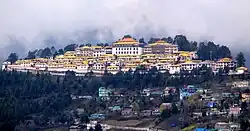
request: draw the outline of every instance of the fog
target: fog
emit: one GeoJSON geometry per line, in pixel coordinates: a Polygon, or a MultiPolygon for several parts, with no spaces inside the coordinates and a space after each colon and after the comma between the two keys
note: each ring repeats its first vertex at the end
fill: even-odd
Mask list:
{"type": "Polygon", "coordinates": [[[250,13],[250,0],[159,0],[72,0],[0,0],[0,42],[1,46],[0,53],[1,57],[6,57],[10,51],[18,52],[19,55],[24,55],[31,49],[54,45],[58,47],[71,43],[102,42],[111,42],[121,37],[126,34],[130,34],[138,38],[143,36],[147,38],[151,36],[156,36],[160,37],[167,36],[174,36],[178,34],[183,34],[187,36],[189,40],[195,40],[200,41],[207,40],[211,40],[218,44],[228,45],[234,53],[241,51],[248,53],[247,47],[249,47],[250,41],[250,13]]]}

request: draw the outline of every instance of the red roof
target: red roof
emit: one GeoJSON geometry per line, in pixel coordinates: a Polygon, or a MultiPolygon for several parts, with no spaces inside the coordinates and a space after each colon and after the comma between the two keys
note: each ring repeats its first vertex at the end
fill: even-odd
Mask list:
{"type": "Polygon", "coordinates": [[[117,41],[120,42],[137,42],[135,39],[131,38],[122,38],[124,39],[117,41]]]}

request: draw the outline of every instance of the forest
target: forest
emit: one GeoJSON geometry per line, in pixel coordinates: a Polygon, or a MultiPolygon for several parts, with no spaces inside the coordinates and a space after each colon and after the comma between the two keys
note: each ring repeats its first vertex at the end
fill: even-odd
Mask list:
{"type": "Polygon", "coordinates": [[[172,85],[177,86],[183,84],[198,84],[208,80],[212,80],[213,76],[211,69],[203,67],[199,69],[193,70],[191,74],[186,74],[188,72],[182,71],[179,77],[170,77],[169,72],[161,73],[155,68],[153,68],[146,73],[145,67],[138,67],[136,71],[120,72],[114,75],[106,72],[103,76],[97,77],[91,72],[82,77],[76,77],[74,72],[68,71],[65,76],[52,76],[48,74],[33,74],[29,72],[25,73],[13,71],[9,72],[4,71],[0,71],[0,129],[12,128],[20,122],[30,118],[35,120],[36,124],[45,126],[50,117],[55,116],[56,120],[63,122],[68,121],[68,122],[72,121],[72,118],[62,113],[63,109],[65,109],[72,103],[71,95],[86,95],[97,96],[98,87],[103,86],[111,88],[125,88],[131,90],[140,90],[147,87],[163,87],[172,85]]]}

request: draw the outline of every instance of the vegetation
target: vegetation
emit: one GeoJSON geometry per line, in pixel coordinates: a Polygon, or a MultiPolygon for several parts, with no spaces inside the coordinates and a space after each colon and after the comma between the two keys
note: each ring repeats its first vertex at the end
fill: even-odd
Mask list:
{"type": "MultiPolygon", "coordinates": [[[[198,59],[203,60],[218,60],[218,59],[227,57],[232,58],[230,49],[226,46],[221,46],[211,41],[207,42],[201,42],[199,43],[195,41],[190,41],[183,35],[177,35],[173,38],[171,37],[155,38],[153,37],[149,39],[150,40],[146,43],[143,37],[139,39],[139,44],[140,42],[142,46],[153,43],[159,40],[162,40],[167,42],[170,43],[178,45],[180,51],[197,51],[198,57],[198,59]]],[[[51,48],[47,47],[46,48],[32,51],[29,51],[28,55],[27,55],[26,59],[41,58],[55,57],[55,55],[61,55],[66,52],[75,50],[78,45],[79,47],[86,46],[91,46],[90,42],[85,44],[80,44],[80,45],[75,44],[71,44],[67,45],[62,49],[57,50],[52,46],[51,48]]],[[[17,54],[12,53],[11,55],[11,59],[7,59],[15,62],[15,54],[17,57],[17,54]]],[[[98,46],[108,46],[108,44],[106,43],[97,43],[98,46]]],[[[125,35],[124,38],[132,38],[132,36],[130,35],[125,35]]]]}
{"type": "MultiPolygon", "coordinates": [[[[76,77],[74,72],[68,71],[64,77],[54,76],[47,74],[37,74],[35,75],[29,72],[23,73],[14,71],[10,72],[0,71],[0,122],[8,125],[12,125],[11,127],[30,117],[35,120],[36,124],[45,126],[52,116],[57,121],[63,123],[72,121],[72,117],[64,114],[62,109],[66,109],[71,103],[71,95],[90,95],[95,96],[100,86],[116,88],[126,88],[136,90],[140,90],[147,87],[163,87],[168,85],[191,84],[202,82],[206,79],[212,79],[210,69],[206,69],[205,75],[197,74],[195,70],[187,77],[186,72],[182,72],[179,78],[170,77],[169,73],[160,73],[156,68],[152,68],[149,72],[144,74],[140,73],[145,71],[145,68],[141,67],[134,72],[131,71],[127,72],[120,72],[114,75],[106,72],[103,77],[93,77],[93,74],[89,73],[84,77],[76,77]]],[[[85,116],[81,116],[82,121],[87,121],[85,116]]],[[[176,109],[173,113],[177,113],[176,109]]],[[[90,111],[93,109],[86,109],[90,111]]]]}
{"type": "Polygon", "coordinates": [[[239,67],[244,67],[245,65],[246,60],[245,59],[244,55],[241,51],[237,56],[236,58],[238,66],[239,67]]]}
{"type": "Polygon", "coordinates": [[[18,57],[16,53],[10,53],[10,54],[7,59],[7,61],[11,62],[12,63],[13,63],[18,60],[18,57]]]}

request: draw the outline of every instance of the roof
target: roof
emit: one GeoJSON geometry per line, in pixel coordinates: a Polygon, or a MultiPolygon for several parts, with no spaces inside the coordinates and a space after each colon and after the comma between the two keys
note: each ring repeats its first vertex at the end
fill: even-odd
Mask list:
{"type": "Polygon", "coordinates": [[[159,40],[154,43],[148,45],[150,46],[159,45],[175,46],[177,45],[173,45],[162,40],[159,40]]]}
{"type": "Polygon", "coordinates": [[[181,64],[198,64],[196,62],[189,60],[184,63],[181,64]]]}
{"type": "Polygon", "coordinates": [[[101,46],[92,46],[92,48],[104,48],[101,46]]]}
{"type": "Polygon", "coordinates": [[[247,71],[249,69],[246,67],[239,67],[235,70],[242,70],[247,71]]]}
{"type": "Polygon", "coordinates": [[[230,58],[223,58],[219,60],[217,61],[219,62],[232,62],[232,59],[230,58]]]}
{"type": "Polygon", "coordinates": [[[124,38],[121,40],[117,42],[137,42],[135,39],[131,38],[124,38]]]}
{"type": "Polygon", "coordinates": [[[135,39],[131,38],[124,38],[114,43],[115,45],[118,44],[139,44],[135,39]]]}
{"type": "Polygon", "coordinates": [[[90,48],[92,47],[87,46],[82,46],[84,47],[79,47],[83,49],[90,48]]]}

